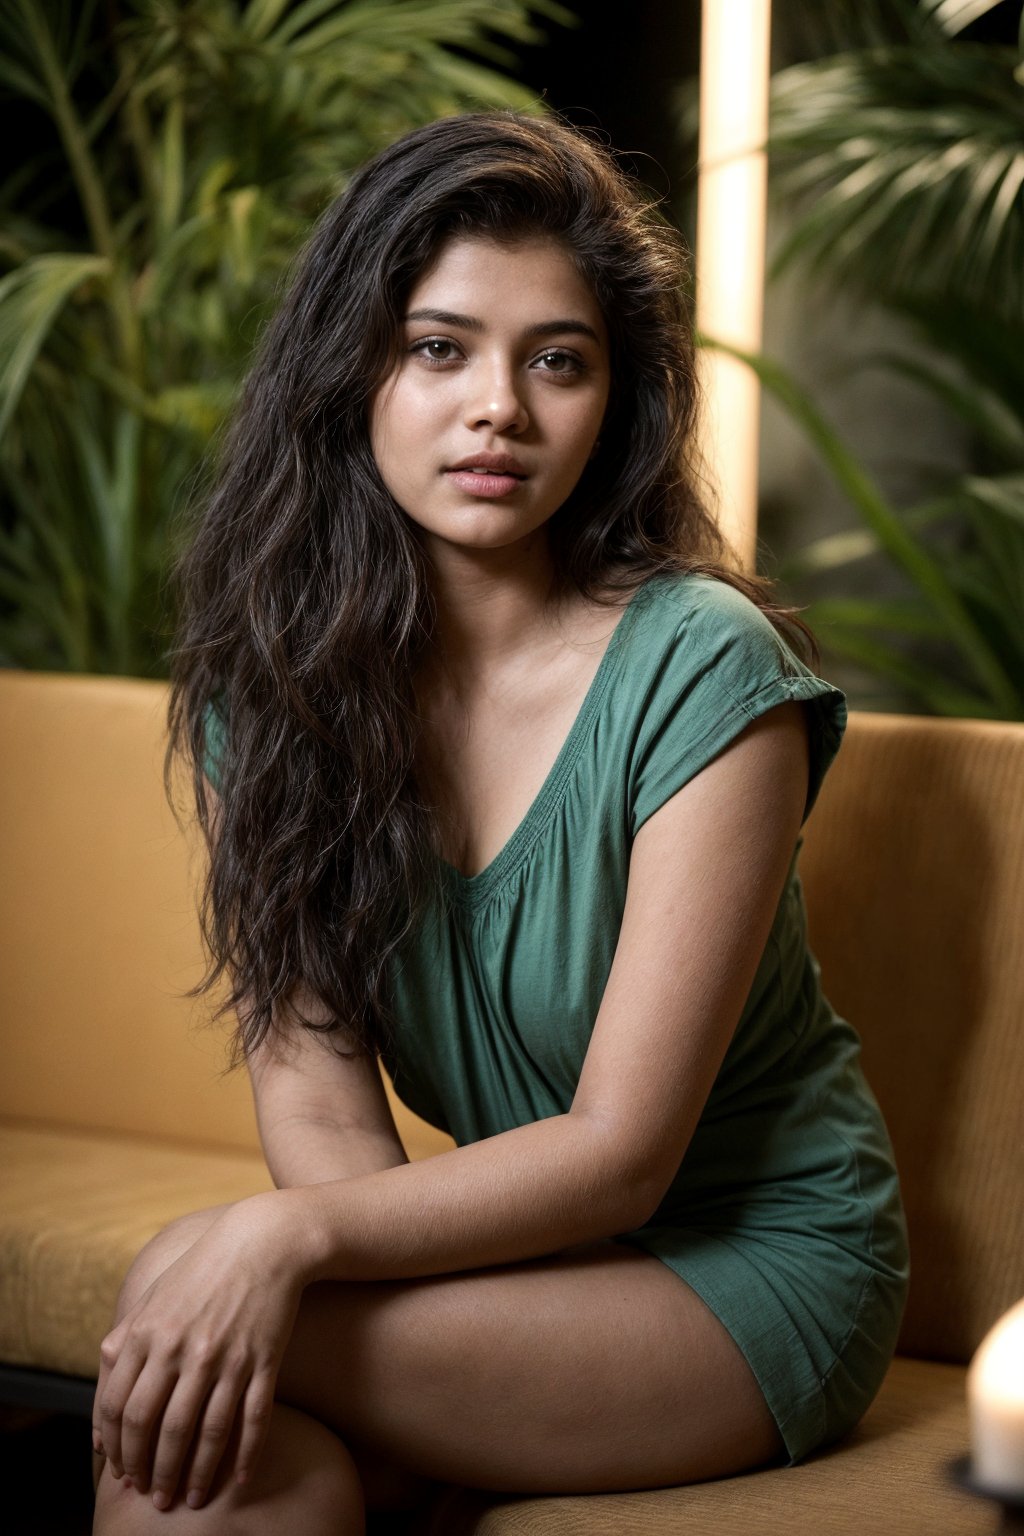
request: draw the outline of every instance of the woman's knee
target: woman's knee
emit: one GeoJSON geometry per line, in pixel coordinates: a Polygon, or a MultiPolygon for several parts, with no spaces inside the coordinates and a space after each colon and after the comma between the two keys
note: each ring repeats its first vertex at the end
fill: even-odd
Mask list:
{"type": "Polygon", "coordinates": [[[167,1511],[157,1511],[150,1497],[104,1471],[97,1491],[96,1536],[146,1536],[151,1531],[171,1536],[179,1527],[191,1536],[277,1536],[284,1532],[301,1531],[303,1536],[363,1536],[365,1525],[363,1489],[355,1462],[340,1439],[315,1419],[279,1404],[274,1408],[267,1440],[250,1482],[239,1488],[226,1467],[218,1474],[211,1497],[200,1510],[187,1508],[182,1491],[167,1511]]]}
{"type": "Polygon", "coordinates": [[[139,1252],[129,1268],[121,1287],[116,1310],[116,1321],[120,1320],[137,1303],[160,1274],[193,1245],[219,1215],[229,1207],[223,1205],[190,1213],[175,1219],[152,1238],[139,1252]]]}

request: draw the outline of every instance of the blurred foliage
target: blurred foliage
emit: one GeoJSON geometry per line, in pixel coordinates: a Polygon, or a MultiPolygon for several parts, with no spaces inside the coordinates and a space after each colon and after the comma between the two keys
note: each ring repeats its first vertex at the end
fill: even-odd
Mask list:
{"type": "Polygon", "coordinates": [[[463,110],[497,106],[539,110],[534,97],[511,78],[515,46],[539,41],[538,23],[571,24],[573,16],[552,0],[106,0],[0,0],[0,96],[16,128],[7,145],[20,153],[0,197],[0,665],[162,676],[173,626],[164,584],[190,485],[235,396],[250,350],[312,221],[366,157],[418,124],[463,110]]]}
{"type": "Polygon", "coordinates": [[[957,36],[968,22],[997,8],[996,0],[885,0],[836,1],[808,12],[804,30],[826,55],[776,72],[772,82],[772,191],[795,207],[798,217],[773,262],[777,272],[798,262],[803,273],[827,273],[863,295],[892,302],[951,299],[1020,322],[1024,307],[1024,24],[1019,47],[1006,46],[957,36]]]}
{"type": "Polygon", "coordinates": [[[863,365],[899,371],[967,427],[971,468],[930,486],[925,500],[907,508],[892,506],[800,387],[766,359],[751,360],[765,384],[808,434],[862,522],[860,530],[819,539],[786,562],[778,574],[802,600],[816,592],[806,611],[827,647],[890,685],[896,697],[936,714],[1024,719],[1024,22],[1021,6],[1012,6],[1016,46],[979,35],[979,22],[1009,8],[981,0],[839,0],[827,7],[807,6],[805,20],[815,58],[778,72],[772,80],[771,189],[790,209],[793,227],[775,257],[774,272],[797,270],[804,279],[827,279],[906,320],[924,347],[914,359],[895,350],[866,357],[863,365]],[[899,570],[906,596],[875,599],[847,596],[854,566],[879,554],[899,570]]]}

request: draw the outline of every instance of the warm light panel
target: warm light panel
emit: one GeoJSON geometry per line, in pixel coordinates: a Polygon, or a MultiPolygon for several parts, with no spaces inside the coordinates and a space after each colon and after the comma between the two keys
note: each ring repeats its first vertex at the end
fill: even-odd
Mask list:
{"type": "MultiPolygon", "coordinates": [[[[697,252],[697,326],[701,334],[748,352],[761,350],[765,253],[766,163],[770,61],[770,0],[703,0],[702,17],[697,252]]],[[[756,549],[760,395],[757,378],[743,363],[706,348],[701,355],[701,375],[706,395],[702,445],[708,472],[717,490],[719,522],[746,570],[755,569],[756,549]]]]}

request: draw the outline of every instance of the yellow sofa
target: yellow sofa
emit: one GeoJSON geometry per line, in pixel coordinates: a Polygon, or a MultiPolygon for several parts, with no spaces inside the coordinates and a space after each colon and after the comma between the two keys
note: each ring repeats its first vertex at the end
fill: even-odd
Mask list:
{"type": "MultiPolygon", "coordinates": [[[[899,1354],[876,1403],[849,1441],[800,1465],[694,1487],[582,1498],[503,1498],[462,1494],[439,1517],[437,1536],[623,1536],[633,1533],[915,1532],[980,1533],[997,1529],[998,1511],[954,1486],[946,1463],[967,1446],[963,1367],[987,1327],[1024,1292],[1024,962],[1024,725],[857,714],[807,829],[801,859],[813,944],[830,998],[863,1034],[866,1066],[890,1123],[903,1179],[911,1233],[913,1280],[899,1354]]],[[[211,1005],[181,996],[203,970],[193,903],[202,849],[180,831],[164,799],[161,779],[166,688],[153,682],[0,671],[0,1360],[0,1401],[87,1410],[98,1348],[125,1268],[144,1241],[178,1213],[268,1187],[244,1078],[223,1075],[224,1037],[206,1025],[211,1005]]],[[[447,1141],[395,1102],[399,1127],[411,1156],[428,1155],[447,1141]]]]}

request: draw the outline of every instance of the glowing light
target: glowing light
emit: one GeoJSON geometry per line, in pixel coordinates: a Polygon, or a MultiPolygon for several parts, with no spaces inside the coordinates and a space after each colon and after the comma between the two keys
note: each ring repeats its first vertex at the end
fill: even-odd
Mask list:
{"type": "Polygon", "coordinates": [[[972,1360],[967,1379],[968,1403],[971,1427],[974,1478],[982,1488],[1016,1498],[1024,1497],[1024,1303],[1023,1299],[1001,1318],[983,1340],[972,1360]]]}
{"type": "MultiPolygon", "coordinates": [[[[697,327],[702,334],[745,351],[759,351],[762,337],[767,169],[765,143],[767,135],[770,62],[770,0],[703,0],[702,18],[697,252],[697,327]]],[[[706,404],[701,443],[707,469],[718,491],[720,524],[747,569],[755,568],[760,393],[757,379],[745,365],[726,355],[705,349],[700,356],[706,404]]]]}

